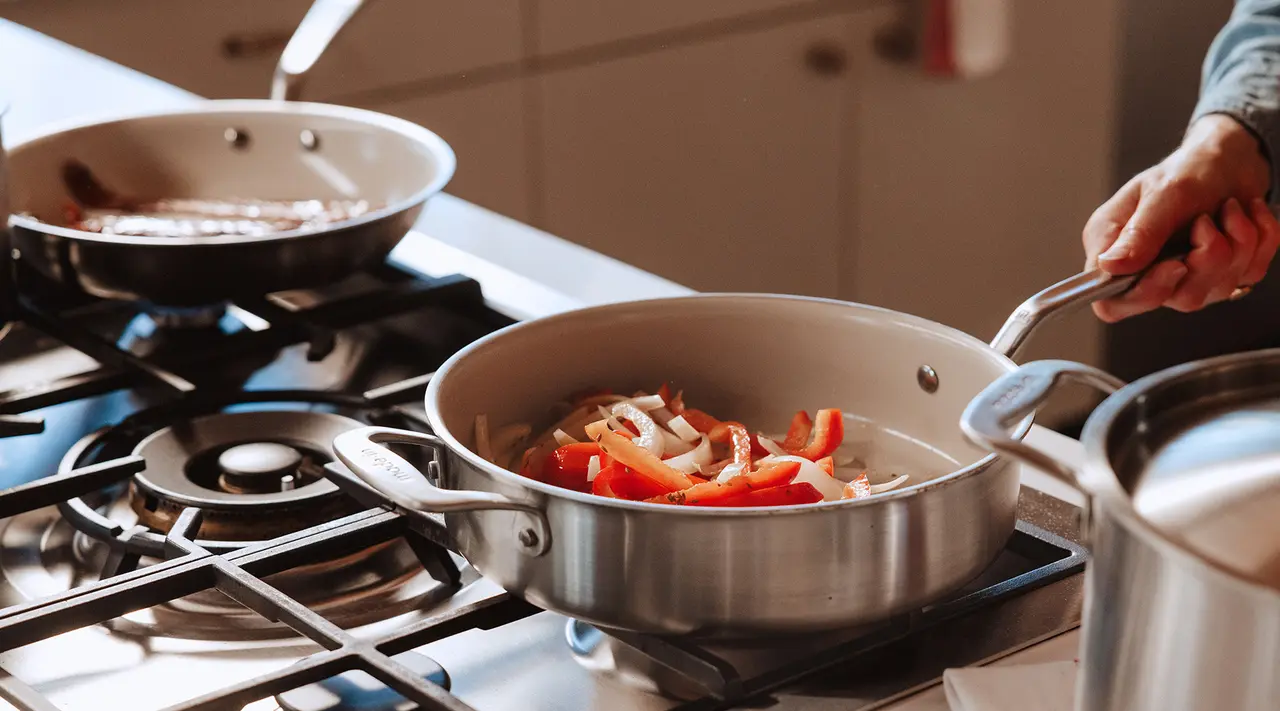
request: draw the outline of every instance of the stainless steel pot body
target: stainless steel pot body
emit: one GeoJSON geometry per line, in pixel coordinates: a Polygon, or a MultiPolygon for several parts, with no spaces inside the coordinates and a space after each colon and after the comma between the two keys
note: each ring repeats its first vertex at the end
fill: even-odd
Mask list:
{"type": "Polygon", "coordinates": [[[1078,380],[1112,391],[1123,385],[1106,374],[1078,364],[1052,361],[1031,363],[995,382],[965,411],[962,426],[969,438],[989,449],[1050,471],[1083,490],[1090,500],[1084,531],[1093,551],[1086,578],[1082,660],[1075,707],[1080,711],[1273,711],[1280,706],[1280,540],[1275,514],[1280,498],[1280,396],[1280,351],[1261,351],[1194,363],[1155,374],[1119,390],[1094,411],[1082,436],[1088,460],[1079,472],[1007,435],[1005,427],[1022,420],[1062,381],[1078,380]]]}
{"type": "Polygon", "coordinates": [[[9,162],[13,241],[22,261],[50,278],[104,298],[139,300],[163,306],[202,306],[240,297],[332,284],[359,269],[380,263],[412,227],[428,198],[443,189],[455,170],[455,154],[438,135],[409,122],[369,111],[318,104],[240,100],[205,102],[190,109],[104,120],[55,131],[10,149],[9,162]],[[59,227],[69,195],[60,175],[63,163],[73,159],[87,165],[103,183],[121,194],[149,197],[240,198],[284,200],[364,199],[377,209],[361,217],[320,230],[283,232],[262,237],[167,238],[109,236],[59,227]]]}
{"type": "Polygon", "coordinates": [[[995,558],[1014,528],[1019,467],[984,455],[961,438],[953,423],[970,397],[1014,364],[977,339],[935,323],[872,307],[797,297],[694,296],[587,309],[514,326],[469,346],[437,371],[425,399],[434,437],[374,428],[345,433],[335,441],[335,452],[350,469],[406,507],[443,512],[461,552],[482,574],[532,603],[600,626],[661,633],[738,636],[809,632],[868,622],[922,606],[974,578],[995,558]],[[550,404],[593,384],[625,391],[655,386],[674,379],[701,408],[760,427],[784,428],[795,409],[836,406],[873,420],[874,426],[849,422],[849,439],[863,439],[871,464],[912,473],[911,486],[873,498],[769,509],[706,509],[614,500],[560,489],[499,468],[472,452],[474,418],[483,412],[495,428],[512,422],[546,422],[550,404]],[[416,442],[436,449],[439,465],[430,483],[377,442],[416,442]],[[922,387],[922,366],[937,374],[938,388],[922,387]]]}

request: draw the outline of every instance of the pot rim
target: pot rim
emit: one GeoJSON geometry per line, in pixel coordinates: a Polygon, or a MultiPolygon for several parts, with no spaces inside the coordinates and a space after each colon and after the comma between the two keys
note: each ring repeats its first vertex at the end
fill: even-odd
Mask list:
{"type": "MultiPolygon", "coordinates": [[[[450,371],[472,353],[514,333],[531,328],[542,328],[576,318],[582,314],[625,310],[694,300],[705,301],[756,301],[813,303],[858,309],[890,316],[907,326],[926,329],[960,343],[978,348],[1007,371],[1017,369],[1014,362],[979,339],[962,331],[921,317],[876,306],[827,298],[791,295],[725,292],[633,300],[581,308],[514,324],[482,337],[454,354],[436,370],[428,385],[424,398],[426,413],[433,432],[454,454],[492,478],[549,496],[581,504],[659,514],[690,516],[760,516],[797,515],[876,505],[920,495],[989,470],[997,461],[997,455],[989,454],[971,464],[938,477],[868,498],[775,507],[687,507],[608,498],[561,488],[525,477],[484,460],[457,439],[442,421],[437,403],[440,390],[450,371]]],[[[1015,436],[1021,439],[1031,427],[1033,417],[1029,417],[1015,429],[1015,436]]]]}
{"type": "Polygon", "coordinates": [[[1089,498],[1091,507],[1104,506],[1108,515],[1116,518],[1131,533],[1164,556],[1168,556],[1246,594],[1256,596],[1274,604],[1280,604],[1280,588],[1242,574],[1167,535],[1140,515],[1133,505],[1132,498],[1120,483],[1107,451],[1108,434],[1117,417],[1136,400],[1155,388],[1199,375],[1206,369],[1229,368],[1255,360],[1280,359],[1280,348],[1229,354],[1178,365],[1140,378],[1112,394],[1097,407],[1086,422],[1080,439],[1086,450],[1085,463],[1079,474],[1079,484],[1089,498]]]}
{"type": "Polygon", "coordinates": [[[202,100],[190,106],[141,112],[116,113],[95,118],[75,120],[56,125],[29,137],[8,149],[10,160],[21,151],[64,134],[93,127],[139,120],[202,115],[212,116],[242,114],[287,114],[346,120],[373,126],[407,137],[425,148],[438,164],[438,170],[431,180],[413,194],[352,219],[344,220],[316,230],[295,229],[254,236],[168,237],[109,235],[72,229],[17,215],[9,215],[9,225],[35,233],[48,234],[70,240],[171,249],[206,246],[211,247],[300,239],[320,236],[340,230],[363,227],[417,208],[448,185],[457,169],[456,153],[442,137],[426,128],[400,118],[365,109],[312,102],[287,102],[257,99],[202,100]]]}

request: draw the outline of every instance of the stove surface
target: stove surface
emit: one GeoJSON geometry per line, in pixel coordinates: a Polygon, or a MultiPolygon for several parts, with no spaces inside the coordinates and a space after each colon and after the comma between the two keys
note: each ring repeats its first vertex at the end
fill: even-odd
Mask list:
{"type": "MultiPolygon", "coordinates": [[[[461,278],[421,279],[387,269],[324,291],[277,295],[210,314],[143,314],[117,303],[28,301],[24,320],[0,344],[0,414],[43,417],[44,432],[0,439],[0,662],[0,710],[220,709],[338,711],[342,709],[715,709],[720,708],[871,709],[937,681],[943,669],[1000,657],[1078,625],[1085,553],[1074,541],[1078,509],[1026,488],[1019,502],[1019,528],[999,560],[979,579],[947,601],[871,627],[761,646],[705,647],[682,640],[603,632],[508,597],[454,554],[441,518],[396,508],[332,463],[324,442],[351,421],[422,429],[421,393],[432,371],[457,349],[510,321],[484,308],[477,283],[461,278]]],[[[30,428],[29,422],[5,420],[5,427],[30,428]]]]}

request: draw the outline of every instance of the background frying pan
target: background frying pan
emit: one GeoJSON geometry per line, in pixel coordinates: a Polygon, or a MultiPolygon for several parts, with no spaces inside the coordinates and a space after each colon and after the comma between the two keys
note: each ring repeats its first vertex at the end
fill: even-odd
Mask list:
{"type": "Polygon", "coordinates": [[[445,187],[456,166],[455,154],[439,136],[415,124],[374,112],[345,107],[284,101],[297,95],[304,74],[363,2],[348,0],[317,0],[286,47],[274,77],[271,100],[208,101],[184,110],[112,118],[55,130],[11,148],[8,159],[12,239],[22,261],[48,277],[100,297],[143,301],[160,306],[205,306],[240,297],[329,284],[382,261],[409,230],[429,197],[445,187]],[[310,231],[296,230],[257,236],[182,237],[133,237],[101,234],[62,227],[64,207],[73,200],[62,174],[69,160],[82,164],[113,193],[147,199],[174,198],[293,200],[365,200],[374,208],[360,217],[310,231]]]}

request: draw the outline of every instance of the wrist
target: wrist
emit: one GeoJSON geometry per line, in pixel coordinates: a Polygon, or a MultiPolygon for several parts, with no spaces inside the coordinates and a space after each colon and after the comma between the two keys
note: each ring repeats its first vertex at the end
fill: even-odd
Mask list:
{"type": "Polygon", "coordinates": [[[1206,154],[1216,161],[1223,161],[1235,175],[1239,186],[1250,193],[1249,198],[1266,194],[1271,182],[1271,167],[1262,143],[1253,131],[1228,114],[1207,114],[1191,124],[1184,138],[1182,147],[1195,153],[1206,154]]]}

